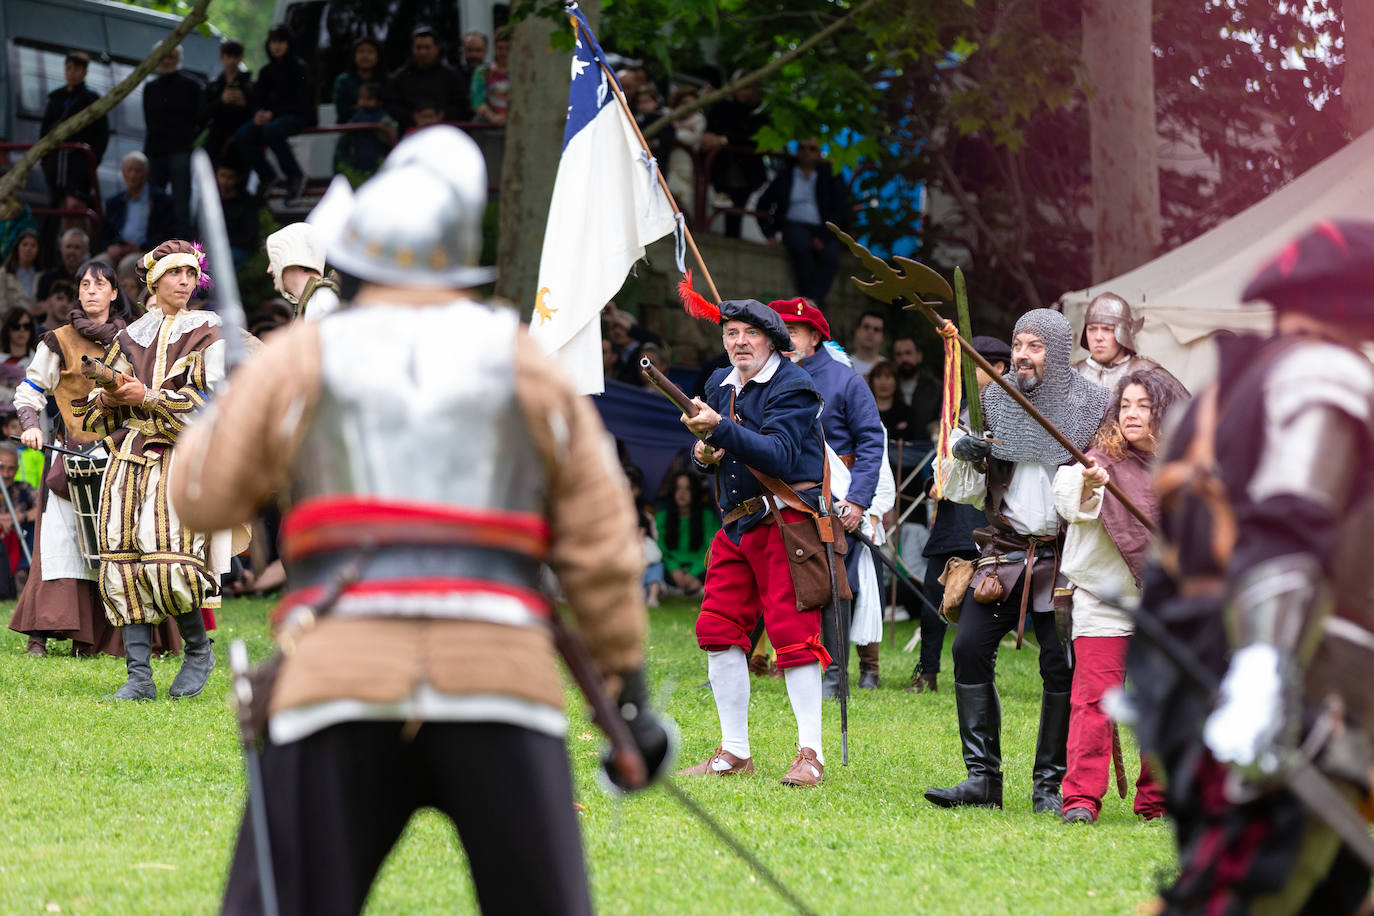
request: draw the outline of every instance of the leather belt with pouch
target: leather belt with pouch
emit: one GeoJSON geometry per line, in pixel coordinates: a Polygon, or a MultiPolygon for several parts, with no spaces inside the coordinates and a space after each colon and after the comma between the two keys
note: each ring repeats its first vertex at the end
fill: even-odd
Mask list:
{"type": "MultiPolygon", "coordinates": [[[[977,562],[972,584],[975,600],[982,604],[994,604],[1004,600],[1009,590],[998,571],[1000,567],[1024,563],[1024,568],[1018,572],[1017,578],[1024,577],[1016,630],[1016,649],[1023,646],[1026,613],[1030,608],[1031,596],[1036,584],[1034,573],[1036,561],[1040,559],[1051,560],[1055,566],[1048,582],[1047,597],[1052,597],[1053,582],[1058,576],[1059,560],[1057,538],[1016,537],[1026,545],[1022,548],[1002,551],[982,558],[977,562]]],[[[995,539],[986,538],[986,529],[980,529],[985,546],[1010,546],[1008,539],[999,532],[995,539]]]]}
{"type": "MultiPolygon", "coordinates": [[[[728,524],[738,519],[751,515],[768,508],[770,504],[766,496],[750,497],[726,512],[722,519],[722,524],[728,524]]],[[[791,486],[794,491],[803,491],[811,489],[818,485],[814,482],[804,482],[791,486]]],[[[764,518],[763,523],[768,524],[772,516],[764,518]]]]}

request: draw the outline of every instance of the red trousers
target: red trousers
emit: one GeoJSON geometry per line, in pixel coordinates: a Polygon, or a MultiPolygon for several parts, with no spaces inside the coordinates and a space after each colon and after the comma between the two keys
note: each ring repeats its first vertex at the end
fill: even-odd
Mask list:
{"type": "MultiPolygon", "coordinates": [[[[820,608],[798,611],[788,561],[777,526],[770,523],[759,524],[742,534],[739,545],[734,544],[721,528],[715,535],[709,550],[701,611],[695,627],[700,648],[717,651],[736,645],[749,652],[753,630],[761,614],[767,634],[777,653],[776,663],[779,670],[819,662],[825,667],[831,658],[820,642],[820,608]]],[[[802,513],[786,508],[780,510],[784,523],[804,520],[802,513]]]]}
{"type": "MultiPolygon", "coordinates": [[[[1083,806],[1098,815],[1108,787],[1112,745],[1112,723],[1100,705],[1105,692],[1124,683],[1126,657],[1129,637],[1115,637],[1078,637],[1073,640],[1074,662],[1067,753],[1067,771],[1062,784],[1063,810],[1083,806]]],[[[1146,763],[1142,760],[1136,787],[1134,812],[1149,819],[1164,814],[1164,797],[1162,789],[1154,780],[1146,763]]]]}

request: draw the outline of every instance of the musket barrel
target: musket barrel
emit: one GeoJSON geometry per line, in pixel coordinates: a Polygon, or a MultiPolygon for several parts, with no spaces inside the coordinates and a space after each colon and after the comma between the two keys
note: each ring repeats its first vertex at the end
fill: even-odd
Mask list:
{"type": "Polygon", "coordinates": [[[684,414],[690,418],[695,416],[699,411],[698,406],[674,383],[663,374],[652,362],[648,357],[641,357],[640,362],[640,370],[643,377],[654,387],[670,400],[684,414]]]}

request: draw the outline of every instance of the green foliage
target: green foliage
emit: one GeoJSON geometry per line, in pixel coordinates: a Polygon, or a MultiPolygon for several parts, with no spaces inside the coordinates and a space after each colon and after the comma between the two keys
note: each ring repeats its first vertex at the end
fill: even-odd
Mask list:
{"type": "MultiPolygon", "coordinates": [[[[209,26],[216,28],[226,37],[238,38],[245,44],[245,62],[254,72],[266,62],[265,41],[266,34],[272,23],[273,3],[253,0],[213,0],[207,11],[207,23],[200,27],[201,34],[210,35],[209,26]]],[[[183,16],[191,9],[193,3],[186,0],[121,0],[131,4],[183,16]]]]}
{"type": "MultiPolygon", "coordinates": [[[[836,704],[825,706],[826,784],[817,790],[789,790],[776,782],[794,755],[795,727],[782,680],[752,679],[751,727],[757,774],[743,779],[676,780],[819,912],[1026,914],[1135,912],[1173,865],[1168,825],[1136,822],[1127,802],[1110,795],[1098,826],[1072,828],[1030,812],[1030,778],[1040,690],[1034,650],[1002,649],[997,673],[1004,706],[1005,811],[941,810],[924,802],[921,791],[963,778],[946,653],[941,693],[917,695],[901,691],[914,658],[883,644],[884,689],[855,693],[850,710],[851,764],[840,766],[836,704]]],[[[23,637],[7,630],[0,640],[0,678],[8,687],[0,711],[0,780],[8,789],[0,798],[1,913],[203,913],[216,911],[242,811],[244,780],[223,654],[231,639],[244,638],[255,661],[271,652],[264,600],[225,602],[215,643],[222,660],[201,698],[117,704],[100,700],[124,680],[121,659],[28,658],[23,637]]],[[[601,741],[570,688],[568,745],[583,841],[598,913],[786,913],[784,902],[666,794],[657,790],[618,800],[602,794],[595,784],[601,741]]],[[[366,908],[369,913],[474,912],[476,902],[453,829],[442,816],[428,810],[413,818],[381,871],[366,908]]],[[[718,740],[717,717],[692,629],[695,609],[679,598],[652,612],[649,650],[652,695],[682,727],[682,766],[708,755],[718,740]]],[[[154,659],[154,677],[164,692],[179,661],[154,659]]],[[[911,636],[914,624],[898,624],[898,645],[911,636]]]]}

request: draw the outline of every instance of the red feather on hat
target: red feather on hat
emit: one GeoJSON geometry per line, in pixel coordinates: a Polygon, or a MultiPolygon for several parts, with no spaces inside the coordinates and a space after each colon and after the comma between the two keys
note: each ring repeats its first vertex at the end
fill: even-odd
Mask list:
{"type": "Polygon", "coordinates": [[[684,273],[683,279],[678,283],[678,293],[683,303],[685,311],[692,317],[709,320],[718,324],[721,317],[720,308],[695,291],[692,286],[692,273],[690,269],[684,273]]]}

